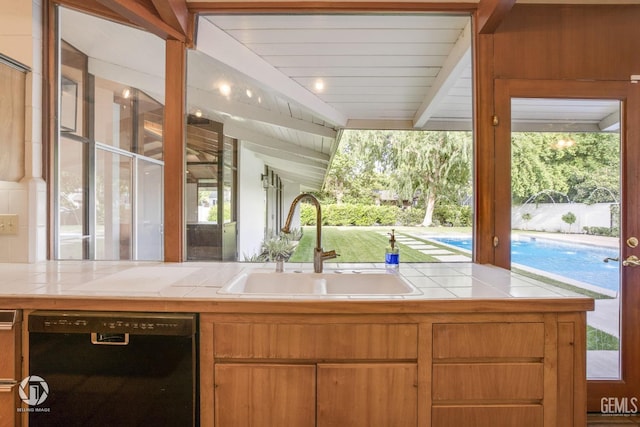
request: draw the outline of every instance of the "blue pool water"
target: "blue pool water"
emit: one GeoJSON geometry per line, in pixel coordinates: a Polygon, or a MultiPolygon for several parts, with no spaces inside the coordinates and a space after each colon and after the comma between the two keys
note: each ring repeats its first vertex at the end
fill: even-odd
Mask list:
{"type": "MultiPolygon", "coordinates": [[[[619,285],[619,262],[603,262],[605,257],[618,257],[618,249],[560,242],[547,239],[535,238],[520,238],[511,240],[512,250],[511,255],[512,263],[530,267],[581,282],[614,291],[618,291],[619,285]]],[[[471,251],[472,238],[456,237],[439,237],[432,240],[471,251]]]]}

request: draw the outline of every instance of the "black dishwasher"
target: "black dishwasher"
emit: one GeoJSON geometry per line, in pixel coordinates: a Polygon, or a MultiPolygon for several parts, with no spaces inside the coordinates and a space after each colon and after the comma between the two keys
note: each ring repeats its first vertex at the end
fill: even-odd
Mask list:
{"type": "Polygon", "coordinates": [[[29,315],[29,375],[21,384],[20,394],[29,414],[29,426],[194,426],[198,424],[197,371],[197,315],[177,313],[97,312],[35,311],[29,315]]]}

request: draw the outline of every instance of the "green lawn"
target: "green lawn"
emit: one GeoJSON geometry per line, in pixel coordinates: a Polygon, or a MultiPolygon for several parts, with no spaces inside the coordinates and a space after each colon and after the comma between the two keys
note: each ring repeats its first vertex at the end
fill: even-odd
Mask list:
{"type": "Polygon", "coordinates": [[[619,339],[614,336],[607,333],[601,330],[595,328],[588,325],[587,328],[587,350],[619,350],[619,339]]]}
{"type": "MultiPolygon", "coordinates": [[[[324,250],[335,250],[339,255],[337,262],[375,262],[384,263],[385,250],[388,245],[389,237],[385,234],[391,231],[391,227],[346,227],[324,226],[322,230],[322,246],[324,250]]],[[[315,227],[303,227],[303,236],[289,262],[313,262],[313,250],[316,244],[315,240],[316,232],[315,227]]],[[[400,250],[400,262],[438,262],[438,260],[422,253],[405,245],[397,243],[400,250]]],[[[396,231],[396,238],[404,234],[399,227],[396,231]]]]}

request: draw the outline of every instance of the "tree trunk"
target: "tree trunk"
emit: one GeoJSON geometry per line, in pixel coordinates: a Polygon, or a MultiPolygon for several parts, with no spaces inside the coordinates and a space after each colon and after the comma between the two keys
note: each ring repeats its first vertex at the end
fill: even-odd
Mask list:
{"type": "Polygon", "coordinates": [[[425,216],[422,225],[426,227],[427,226],[431,226],[433,223],[433,215],[436,199],[436,195],[431,189],[427,190],[425,205],[425,216]]]}
{"type": "Polygon", "coordinates": [[[344,184],[342,183],[340,183],[336,185],[335,193],[336,203],[336,204],[341,205],[344,194],[344,184]]]}

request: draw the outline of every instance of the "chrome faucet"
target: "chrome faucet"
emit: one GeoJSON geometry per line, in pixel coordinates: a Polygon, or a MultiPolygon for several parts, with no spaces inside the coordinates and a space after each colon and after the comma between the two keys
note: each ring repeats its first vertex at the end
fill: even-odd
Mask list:
{"type": "Polygon", "coordinates": [[[336,258],[338,254],[333,250],[324,252],[321,246],[321,232],[322,222],[321,207],[319,202],[316,197],[308,193],[302,193],[293,200],[284,226],[281,230],[285,233],[289,233],[293,215],[296,206],[302,199],[309,199],[315,207],[317,215],[316,224],[316,246],[314,250],[313,264],[314,264],[314,273],[322,273],[323,269],[323,261],[329,259],[336,258]]]}

